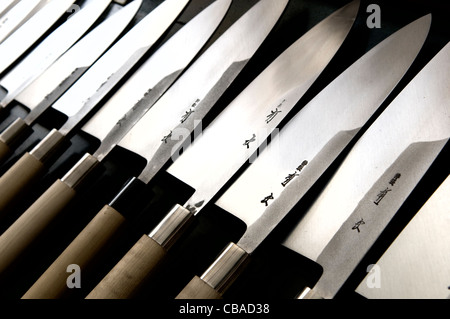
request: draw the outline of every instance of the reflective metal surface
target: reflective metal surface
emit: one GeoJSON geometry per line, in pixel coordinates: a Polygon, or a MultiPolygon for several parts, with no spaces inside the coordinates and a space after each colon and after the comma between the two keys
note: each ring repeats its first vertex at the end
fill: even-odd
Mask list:
{"type": "Polygon", "coordinates": [[[275,1],[264,0],[259,2],[235,23],[204,53],[198,59],[174,85],[152,108],[118,145],[124,147],[145,157],[149,163],[139,179],[147,183],[170,158],[174,147],[179,143],[178,136],[184,133],[184,139],[188,137],[198,123],[207,114],[214,104],[239,73],[267,36],[279,18],[288,1],[275,1]]]}
{"type": "Polygon", "coordinates": [[[405,74],[421,49],[429,31],[431,20],[431,16],[426,16],[399,31],[367,53],[338,77],[296,115],[281,131],[268,147],[215,204],[242,219],[249,229],[238,244],[249,252],[253,251],[259,244],[305,194],[381,105],[405,74]],[[269,194],[271,199],[262,201],[269,194]]]}
{"type": "Polygon", "coordinates": [[[0,55],[2,58],[0,61],[0,73],[4,71],[14,62],[34,43],[58,20],[75,1],[76,0],[53,0],[40,10],[17,30],[0,44],[0,55]]]}
{"type": "Polygon", "coordinates": [[[376,262],[376,266],[361,283],[356,291],[363,296],[370,299],[445,299],[449,297],[450,268],[448,266],[450,262],[450,242],[449,238],[450,220],[450,176],[444,182],[400,234],[380,259],[376,262]]]}
{"type": "Polygon", "coordinates": [[[73,46],[14,99],[33,111],[27,117],[30,124],[48,107],[55,101],[103,54],[130,22],[135,15],[141,5],[142,1],[136,0],[114,14],[85,36],[73,46]],[[35,109],[39,106],[39,110],[35,109]]]}
{"type": "Polygon", "coordinates": [[[204,206],[252,155],[296,104],[327,65],[346,37],[352,25],[360,2],[352,2],[317,25],[298,40],[281,55],[264,71],[207,127],[201,137],[197,138],[191,146],[169,167],[168,172],[194,188],[196,192],[188,202],[188,206],[196,207],[197,214],[204,206]]]}
{"type": "Polygon", "coordinates": [[[173,83],[196,55],[214,32],[229,8],[231,0],[219,0],[204,10],[174,35],[144,63],[101,109],[91,119],[82,129],[102,141],[101,145],[94,155],[101,160],[142,117],[173,83]]]}
{"type": "Polygon", "coordinates": [[[4,15],[7,12],[20,1],[18,0],[3,0],[0,4],[0,17],[4,15]]]}
{"type": "Polygon", "coordinates": [[[356,144],[321,194],[289,236],[284,245],[293,250],[319,263],[324,269],[324,273],[312,291],[325,298],[332,298],[376,239],[436,158],[450,137],[450,53],[449,43],[413,80],[394,100],[356,144]]]}
{"type": "Polygon", "coordinates": [[[56,109],[61,111],[69,116],[68,120],[61,129],[62,134],[66,134],[72,130],[101,100],[141,58],[148,50],[160,37],[187,4],[188,0],[169,0],[164,2],[151,12],[137,25],[124,36],[93,65],[53,106],[56,109]]]}
{"type": "Polygon", "coordinates": [[[106,9],[112,0],[91,0],[68,20],[54,31],[46,38],[28,55],[15,67],[1,79],[0,85],[8,91],[7,95],[0,103],[1,106],[6,106],[35,79],[50,66],[75,43],[82,37],[84,33],[88,30],[106,9]]]}
{"type": "MultiPolygon", "coordinates": [[[[39,4],[43,1],[39,0],[24,0],[21,1],[7,12],[0,20],[0,43],[18,28],[33,14],[35,9],[39,8],[39,4]]],[[[0,7],[0,13],[2,10],[0,7]]]]}

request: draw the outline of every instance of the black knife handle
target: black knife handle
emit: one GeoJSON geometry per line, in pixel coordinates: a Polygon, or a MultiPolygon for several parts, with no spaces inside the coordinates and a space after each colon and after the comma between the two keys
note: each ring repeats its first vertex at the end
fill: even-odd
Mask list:
{"type": "Polygon", "coordinates": [[[148,188],[146,183],[135,177],[134,177],[129,180],[121,190],[109,204],[109,206],[113,208],[127,218],[127,219],[132,218],[141,210],[138,208],[139,204],[148,204],[144,199],[148,199],[148,188]]]}

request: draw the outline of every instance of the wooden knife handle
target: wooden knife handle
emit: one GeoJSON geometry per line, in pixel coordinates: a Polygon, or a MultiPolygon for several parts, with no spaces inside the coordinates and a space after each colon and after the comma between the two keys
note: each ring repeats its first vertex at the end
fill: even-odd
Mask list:
{"type": "Polygon", "coordinates": [[[21,118],[17,118],[14,122],[9,125],[0,135],[0,163],[3,163],[11,154],[15,147],[14,147],[21,138],[26,135],[27,132],[31,131],[31,129],[27,123],[21,118]]]}
{"type": "Polygon", "coordinates": [[[26,211],[0,236],[0,274],[11,265],[17,258],[22,255],[29,245],[33,243],[46,228],[56,217],[61,210],[61,206],[64,206],[75,197],[75,191],[59,179],[26,211]]]}
{"type": "Polygon", "coordinates": [[[87,299],[123,299],[132,298],[157,270],[165,259],[167,252],[184,232],[191,223],[194,217],[190,211],[177,204],[158,226],[152,231],[150,235],[144,235],[97,286],[87,297],[87,299]]]}
{"type": "Polygon", "coordinates": [[[25,153],[19,161],[14,164],[0,179],[0,213],[5,210],[23,195],[27,192],[28,187],[35,182],[45,173],[46,169],[43,163],[35,157],[29,153],[25,153]]]}
{"type": "Polygon", "coordinates": [[[180,293],[175,299],[222,299],[222,294],[213,288],[199,277],[195,276],[189,283],[180,293]]]}
{"type": "Polygon", "coordinates": [[[24,154],[20,160],[13,165],[0,179],[0,212],[5,210],[22,196],[24,196],[32,185],[38,181],[41,176],[47,171],[46,164],[63,142],[65,138],[63,134],[56,130],[53,130],[29,153],[24,154]]]}
{"type": "Polygon", "coordinates": [[[175,299],[221,299],[223,295],[241,273],[249,261],[249,254],[237,245],[231,242],[222,253],[201,277],[194,277],[182,291],[178,295],[175,299]]]}
{"type": "Polygon", "coordinates": [[[126,219],[118,212],[107,204],[71,243],[25,294],[21,299],[51,299],[62,298],[69,290],[66,282],[68,277],[67,268],[70,265],[75,264],[79,266],[82,271],[90,266],[91,261],[94,259],[121,228],[125,223],[126,219]]]}
{"type": "Polygon", "coordinates": [[[85,299],[125,299],[132,298],[133,296],[162,261],[166,255],[166,250],[149,236],[143,235],[140,239],[109,273],[105,277],[89,294],[85,299]]]}
{"type": "Polygon", "coordinates": [[[54,220],[72,201],[76,196],[78,187],[82,184],[89,172],[97,166],[99,162],[93,157],[87,154],[83,158],[62,180],[58,180],[28,208],[0,238],[0,273],[20,256],[30,244],[38,238],[54,220]]]}

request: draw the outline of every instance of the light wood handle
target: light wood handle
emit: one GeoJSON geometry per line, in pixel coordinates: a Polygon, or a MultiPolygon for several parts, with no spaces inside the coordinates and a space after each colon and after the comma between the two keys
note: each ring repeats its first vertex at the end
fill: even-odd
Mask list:
{"type": "Polygon", "coordinates": [[[46,170],[44,164],[35,157],[29,153],[25,153],[19,161],[14,164],[0,179],[0,212],[2,212],[19,199],[21,195],[25,194],[28,188],[42,176],[46,170]]]}
{"type": "Polygon", "coordinates": [[[155,241],[145,234],[105,277],[91,292],[85,299],[125,299],[132,298],[139,289],[152,274],[165,258],[166,254],[166,250],[155,241]]]}
{"type": "Polygon", "coordinates": [[[67,278],[69,275],[67,272],[67,266],[74,264],[78,265],[82,271],[90,266],[91,262],[101,251],[125,223],[126,219],[121,214],[107,204],[83,230],[46,271],[41,276],[25,294],[21,299],[53,299],[62,298],[70,289],[67,285],[67,278]]]}
{"type": "Polygon", "coordinates": [[[58,214],[75,196],[75,191],[63,182],[58,180],[25,212],[0,236],[0,273],[10,266],[18,257],[22,255],[29,245],[35,241],[44,231],[49,224],[55,219],[58,214]]]}
{"type": "Polygon", "coordinates": [[[11,154],[11,150],[9,146],[4,142],[0,140],[0,163],[3,163],[11,154]]]}
{"type": "Polygon", "coordinates": [[[222,295],[217,291],[197,276],[195,276],[183,290],[179,294],[175,299],[222,299],[222,295]]]}
{"type": "Polygon", "coordinates": [[[4,162],[9,156],[15,148],[14,146],[25,134],[31,130],[29,125],[21,118],[17,118],[14,122],[9,125],[0,135],[0,163],[4,162]]]}

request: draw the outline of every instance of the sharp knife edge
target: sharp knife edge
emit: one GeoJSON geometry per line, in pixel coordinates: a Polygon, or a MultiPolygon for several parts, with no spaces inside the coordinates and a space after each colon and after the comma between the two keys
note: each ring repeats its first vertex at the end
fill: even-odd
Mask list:
{"type": "MultiPolygon", "coordinates": [[[[220,114],[218,118],[207,128],[207,132],[194,142],[194,146],[190,147],[182,156],[175,161],[175,164],[193,150],[198,142],[203,140],[207,136],[212,136],[214,132],[209,131],[215,124],[218,119],[221,119],[223,114],[229,112],[230,108],[234,109],[230,116],[222,119],[229,125],[224,131],[228,133],[230,127],[237,128],[246,127],[242,125],[246,118],[248,123],[254,123],[255,117],[253,113],[245,115],[243,106],[256,109],[264,107],[269,111],[272,107],[279,106],[284,97],[286,101],[284,111],[288,112],[291,107],[295,104],[299,97],[303,94],[326,65],[340,46],[353,24],[359,6],[359,2],[353,2],[353,3],[337,13],[333,15],[311,30],[303,37],[299,40],[260,75],[240,96],[245,95],[251,95],[245,99],[239,97],[220,114]],[[280,92],[274,97],[273,91],[264,93],[261,87],[273,89],[280,92]],[[330,28],[334,29],[333,35],[337,39],[332,39],[328,38],[329,33],[326,31],[330,28]],[[288,75],[281,73],[287,70],[291,71],[288,75]],[[332,26],[326,26],[328,22],[332,26]]],[[[163,227],[159,227],[153,231],[149,237],[166,250],[174,243],[172,230],[166,233],[167,229],[162,230],[169,220],[168,224],[172,225],[179,230],[183,228],[183,224],[186,219],[182,216],[180,225],[178,219],[174,224],[169,216],[162,223],[163,227]]],[[[90,297],[97,297],[105,292],[107,296],[111,290],[102,288],[109,284],[120,285],[121,281],[116,276],[114,269],[120,269],[118,264],[97,288],[91,293],[90,297]]],[[[219,156],[224,153],[231,154],[236,154],[236,152],[230,151],[227,144],[224,150],[217,151],[214,147],[209,150],[209,147],[216,143],[221,147],[224,143],[221,134],[217,134],[218,139],[210,143],[203,144],[208,146],[207,152],[201,151],[193,153],[197,155],[210,156],[206,153],[212,152],[219,156]]],[[[150,172],[155,172],[154,165],[159,165],[158,161],[160,161],[159,154],[155,154],[149,164],[150,172]]],[[[254,151],[245,152],[246,147],[243,145],[245,134],[238,141],[239,148],[246,154],[250,154],[254,151]]],[[[148,172],[143,172],[139,178],[141,182],[145,182],[149,180],[148,172]]],[[[200,167],[204,164],[202,158],[194,155],[196,164],[200,167]],[[198,159],[201,163],[197,163],[198,159]]],[[[198,111],[202,112],[200,104],[195,109],[192,120],[196,116],[198,111]]],[[[227,168],[218,164],[220,167],[220,172],[227,171],[223,174],[228,174],[227,168]]],[[[182,208],[182,215],[190,212],[186,209],[182,208]]],[[[185,206],[195,212],[194,205],[191,207],[185,206]]],[[[262,115],[261,110],[257,110],[260,117],[262,115]]],[[[148,236],[144,235],[143,240],[145,241],[148,236]]],[[[134,286],[134,283],[126,286],[134,286]]],[[[173,212],[179,210],[175,208],[173,212]]],[[[149,266],[145,267],[148,271],[149,266]]],[[[161,145],[160,141],[157,146],[161,145]]],[[[141,121],[138,125],[144,122],[141,121]]],[[[123,278],[126,281],[130,280],[123,278]]],[[[138,243],[136,247],[140,246],[138,243]]]]}
{"type": "Polygon", "coordinates": [[[4,72],[9,67],[54,24],[75,1],[76,0],[54,0],[47,4],[17,30],[0,44],[0,56],[2,56],[0,63],[0,73],[4,72]]]}
{"type": "Polygon", "coordinates": [[[108,51],[103,55],[101,59],[90,68],[53,106],[56,110],[61,110],[66,109],[65,113],[69,115],[69,119],[59,131],[66,136],[93,108],[141,58],[171,24],[187,4],[189,0],[169,0],[162,3],[128,33],[108,51]],[[143,32],[150,33],[145,37],[141,36],[143,32]],[[136,50],[129,50],[130,47],[137,48],[136,50]],[[132,54],[123,54],[126,52],[132,52],[132,54]],[[80,105],[77,107],[73,107],[74,104],[80,105]],[[114,65],[116,69],[112,68],[114,65]]]}
{"type": "Polygon", "coordinates": [[[416,58],[428,34],[432,16],[428,15],[399,30],[363,56],[339,76],[295,116],[268,147],[235,183],[215,202],[218,206],[235,215],[248,225],[247,231],[238,245],[250,254],[274,227],[269,224],[277,225],[322,174],[382,104],[402,78],[416,58]],[[299,180],[296,187],[290,185],[294,179],[299,180]],[[272,199],[262,202],[269,194],[272,199]]]}
{"type": "Polygon", "coordinates": [[[31,106],[31,112],[24,119],[18,118],[5,129],[0,135],[0,141],[7,151],[1,153],[0,161],[5,160],[16,146],[21,141],[23,136],[35,122],[39,119],[40,115],[48,109],[88,68],[111,44],[119,35],[134,16],[141,5],[141,1],[136,0],[102,23],[95,29],[78,42],[66,53],[51,66],[30,86],[21,93],[28,99],[26,106],[31,106]],[[33,101],[40,101],[35,105],[33,105],[33,101]],[[54,88],[53,92],[47,93],[52,90],[54,88]]]}
{"type": "MultiPolygon", "coordinates": [[[[255,96],[261,95],[257,100],[262,105],[269,108],[278,106],[282,101],[277,98],[273,98],[271,93],[259,92],[261,87],[274,87],[274,90],[280,89],[285,91],[288,108],[293,106],[292,102],[297,101],[297,97],[302,95],[312,83],[320,72],[322,66],[326,64],[336,51],[340,41],[329,40],[321,32],[320,28],[315,27],[306,34],[284,53],[284,57],[271,65],[264,76],[260,76],[260,83],[252,83],[253,90],[258,92],[255,96]],[[324,46],[330,49],[323,56],[315,54],[309,55],[309,50],[302,51],[304,44],[316,36],[324,38],[323,42],[318,41],[317,46],[313,49],[319,53],[324,46]],[[283,78],[279,71],[290,64],[295,68],[302,69],[302,75],[291,74],[289,79],[283,78]],[[295,63],[291,58],[300,50],[304,56],[295,63]],[[317,64],[305,62],[312,58],[317,64]],[[291,83],[300,83],[300,88],[291,83]]],[[[199,103],[186,122],[180,124],[180,118],[189,112],[189,108],[174,111],[170,116],[173,121],[157,125],[156,107],[151,110],[155,115],[151,117],[149,113],[145,121],[142,121],[118,144],[146,158],[152,158],[153,162],[146,167],[139,178],[147,184],[161,167],[154,166],[163,151],[167,153],[167,149],[172,151],[185,140],[186,132],[192,132],[195,127],[202,119],[205,113],[209,111],[209,107],[203,110],[204,104],[199,103]],[[137,138],[143,134],[149,134],[148,126],[158,128],[158,133],[151,131],[152,135],[164,137],[172,132],[173,137],[168,139],[161,145],[161,139],[156,139],[143,143],[138,143],[137,138]],[[183,135],[182,140],[176,135],[183,135]]],[[[242,130],[246,125],[246,121],[250,124],[255,117],[249,106],[257,102],[248,101],[241,97],[242,101],[234,101],[233,105],[248,105],[248,111],[243,113],[238,106],[236,111],[230,111],[233,107],[228,106],[220,115],[220,119],[228,115],[236,119],[229,122],[223,120],[222,123],[233,123],[233,127],[242,130]]],[[[215,134],[203,134],[195,143],[201,142],[208,147],[208,151],[203,152],[206,159],[202,162],[207,162],[206,157],[215,153],[214,147],[221,148],[229,142],[215,140],[215,134]],[[210,140],[206,142],[200,140],[208,138],[209,135],[210,140]]],[[[185,166],[177,167],[179,160],[175,154],[169,154],[176,160],[169,170],[170,174],[177,169],[180,174],[172,173],[176,176],[180,176],[186,173],[185,166]]],[[[344,38],[354,20],[342,18],[347,24],[336,33],[336,38],[344,38]]],[[[241,146],[245,139],[253,137],[250,128],[246,134],[241,132],[244,140],[237,145],[241,146]]],[[[190,185],[189,180],[182,178],[183,181],[190,185]]],[[[230,128],[224,128],[223,132],[227,132],[230,128]]],[[[192,96],[192,101],[195,102],[196,96],[192,96]]],[[[260,113],[256,106],[251,107],[260,113]]],[[[238,150],[229,154],[238,154],[238,150]]],[[[164,104],[162,103],[158,106],[162,108],[164,104]]],[[[190,152],[188,147],[185,154],[190,152]]],[[[170,159],[166,155],[166,160],[170,159]]],[[[213,123],[219,121],[216,119],[213,123]]]]}
{"type": "Polygon", "coordinates": [[[284,245],[317,262],[324,268],[324,274],[309,295],[332,298],[385,226],[440,152],[447,142],[450,136],[448,75],[450,66],[449,55],[450,45],[448,45],[431,61],[395,99],[356,144],[339,169],[304,217],[289,236],[284,245]]]}
{"type": "Polygon", "coordinates": [[[145,115],[184,70],[214,32],[231,4],[231,0],[215,2],[201,12],[173,36],[148,60],[130,78],[102,108],[83,126],[82,130],[98,138],[102,143],[93,156],[100,161],[107,155],[136,123],[145,115]],[[134,105],[124,114],[124,105],[134,105]],[[178,51],[183,47],[183,55],[178,51]],[[192,31],[198,29],[196,33],[192,31]]]}
{"type": "Polygon", "coordinates": [[[4,15],[7,12],[19,2],[19,0],[5,0],[0,3],[0,17],[4,15]]]}
{"type": "MultiPolygon", "coordinates": [[[[138,70],[139,76],[129,79],[127,83],[137,81],[143,81],[147,84],[156,83],[149,93],[141,92],[146,103],[151,95],[156,99],[176,78],[173,74],[180,73],[183,68],[187,67],[189,63],[201,49],[221,22],[226,13],[231,2],[230,0],[220,0],[215,2],[190,21],[151,56],[149,60],[138,70]],[[173,68],[181,68],[174,72],[173,68]],[[166,75],[167,71],[172,74],[166,75]],[[154,68],[154,72],[150,72],[154,68]]],[[[62,202],[66,204],[72,199],[50,188],[48,192],[52,194],[50,199],[46,199],[46,193],[41,197],[46,206],[44,207],[37,202],[38,208],[36,212],[34,204],[4,233],[11,232],[15,234],[20,234],[22,244],[32,242],[39,234],[45,230],[46,223],[53,218],[64,208],[62,202]],[[36,231],[35,225],[26,222],[31,215],[33,220],[42,220],[36,231]],[[24,222],[29,225],[24,226],[24,222]]],[[[6,235],[0,237],[0,249],[5,255],[14,251],[15,256],[20,255],[23,246],[18,248],[14,243],[6,243],[10,240],[6,235]]],[[[64,185],[63,190],[69,187],[72,196],[78,191],[80,185],[73,186],[66,178],[61,184],[57,181],[56,185],[64,185]]],[[[9,265],[10,259],[0,261],[0,271],[9,265]]],[[[134,105],[133,109],[137,114],[141,105],[134,105]]],[[[91,171],[81,173],[83,179],[91,171]]],[[[126,130],[126,124],[122,121],[122,129],[126,130]]],[[[120,103],[124,101],[120,99],[112,103],[120,103]]],[[[132,101],[128,101],[125,105],[129,107],[132,101]]],[[[112,99],[116,100],[117,93],[112,99]]],[[[142,107],[150,107],[150,104],[142,107]]],[[[68,287],[64,284],[63,289],[68,287]]],[[[52,294],[57,293],[54,289],[52,294]]]]}
{"type": "MultiPolygon", "coordinates": [[[[276,138],[222,196],[216,204],[247,223],[248,228],[237,244],[230,244],[200,279],[221,293],[231,284],[244,261],[264,240],[321,175],[374,113],[401,79],[415,59],[427,37],[431,20],[429,15],[414,22],[382,42],[347,69],[297,114],[281,131],[276,138]],[[330,99],[335,102],[330,105],[330,99]]],[[[184,298],[192,285],[188,285],[179,295],[184,298]]]]}
{"type": "MultiPolygon", "coordinates": [[[[79,41],[14,99],[33,111],[38,105],[44,109],[50,106],[98,59],[117,38],[120,34],[130,22],[137,12],[142,2],[135,0],[122,9],[115,13],[90,32],[79,41]]],[[[33,123],[38,117],[41,112],[36,115],[29,115],[34,118],[26,122],[33,123]]]]}
{"type": "Polygon", "coordinates": [[[45,171],[45,165],[63,143],[79,122],[96,106],[96,102],[106,95],[120,79],[144,54],[172,23],[186,5],[189,0],[167,0],[151,12],[123,37],[108,51],[52,106],[68,104],[73,107],[76,102],[83,108],[70,117],[60,130],[53,129],[40,143],[11,167],[0,179],[0,203],[0,207],[9,205],[15,198],[25,191],[24,186],[28,184],[34,179],[45,171]],[[20,173],[21,179],[15,177],[20,173]],[[124,67],[123,63],[128,63],[124,67]],[[30,164],[31,162],[37,165],[30,164]]]}
{"type": "Polygon", "coordinates": [[[0,22],[0,43],[24,23],[27,19],[31,17],[35,8],[41,3],[41,0],[23,0],[16,5],[3,16],[1,17],[0,22]]]}
{"type": "Polygon", "coordinates": [[[7,95],[0,103],[0,105],[4,107],[10,103],[18,94],[51,65],[75,43],[76,43],[106,9],[112,0],[91,0],[79,11],[72,16],[68,21],[64,23],[53,32],[45,39],[13,69],[1,79],[0,85],[9,92],[7,95]]]}
{"type": "Polygon", "coordinates": [[[408,224],[386,251],[359,286],[356,291],[368,299],[449,299],[450,274],[448,265],[450,261],[450,247],[448,237],[448,231],[450,227],[450,176],[446,179],[408,224]]]}

